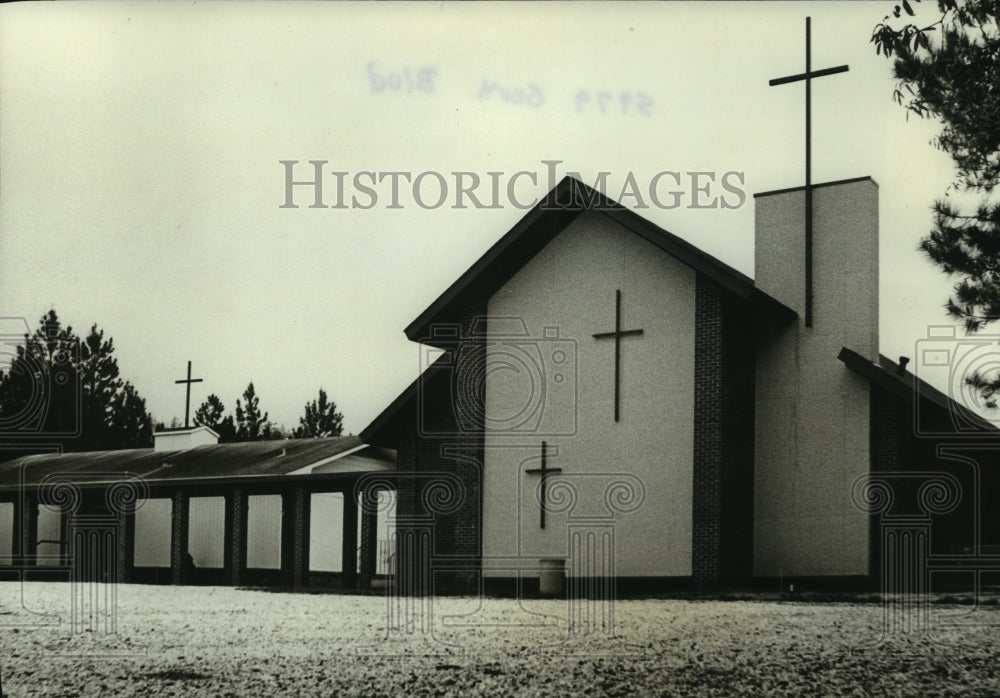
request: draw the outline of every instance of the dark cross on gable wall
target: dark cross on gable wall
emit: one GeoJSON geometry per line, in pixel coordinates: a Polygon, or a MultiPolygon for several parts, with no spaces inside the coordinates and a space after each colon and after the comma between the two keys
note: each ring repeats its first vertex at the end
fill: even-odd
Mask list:
{"type": "Polygon", "coordinates": [[[187,379],[175,380],[175,384],[186,383],[186,389],[185,420],[185,428],[189,428],[189,411],[190,401],[191,383],[202,382],[202,379],[191,379],[191,361],[187,361],[187,379]]]}
{"type": "Polygon", "coordinates": [[[595,339],[614,338],[615,344],[614,385],[614,419],[618,423],[620,414],[620,376],[621,354],[621,339],[626,336],[638,336],[643,334],[643,329],[622,330],[621,323],[621,291],[616,289],[615,326],[615,331],[593,334],[595,339]]]}
{"type": "Polygon", "coordinates": [[[539,474],[541,478],[540,485],[540,528],[544,530],[546,521],[546,503],[547,481],[548,475],[561,472],[561,468],[547,468],[547,444],[544,440],[541,445],[541,467],[524,471],[529,474],[539,474]]]}
{"type": "Polygon", "coordinates": [[[806,92],[805,101],[806,106],[805,147],[805,307],[805,326],[812,327],[813,282],[812,275],[812,200],[811,165],[811,80],[816,78],[848,71],[849,67],[845,65],[813,71],[811,67],[811,17],[806,17],[806,69],[804,73],[769,80],[770,87],[804,80],[806,92]]]}

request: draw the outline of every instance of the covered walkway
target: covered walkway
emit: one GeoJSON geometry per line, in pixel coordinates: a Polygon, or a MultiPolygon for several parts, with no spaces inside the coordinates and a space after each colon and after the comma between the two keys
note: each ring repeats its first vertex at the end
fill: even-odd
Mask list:
{"type": "Polygon", "coordinates": [[[215,433],[200,427],[157,436],[157,448],[119,451],[28,456],[0,464],[0,579],[65,579],[170,584],[200,584],[363,589],[390,571],[392,534],[388,529],[393,501],[394,451],[365,445],[357,436],[188,446],[215,433]]]}

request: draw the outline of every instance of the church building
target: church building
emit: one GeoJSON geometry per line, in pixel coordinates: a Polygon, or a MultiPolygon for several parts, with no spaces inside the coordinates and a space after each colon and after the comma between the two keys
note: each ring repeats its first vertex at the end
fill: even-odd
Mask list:
{"type": "Polygon", "coordinates": [[[406,327],[406,336],[419,345],[423,371],[358,437],[221,444],[205,426],[157,434],[154,449],[32,456],[0,463],[0,577],[369,589],[382,584],[394,594],[559,592],[564,580],[576,596],[716,587],[811,588],[881,587],[887,591],[995,583],[1000,567],[1000,509],[989,505],[1000,484],[996,426],[961,404],[965,377],[990,362],[995,344],[956,337],[953,326],[932,327],[915,348],[916,372],[879,354],[878,186],[868,177],[813,185],[811,242],[803,235],[806,200],[804,187],[755,195],[755,278],[743,274],[574,179],[566,178],[406,327]],[[935,371],[952,387],[947,396],[917,377],[935,371]]]}
{"type": "Polygon", "coordinates": [[[898,548],[919,523],[922,556],[951,555],[953,564],[938,571],[962,578],[972,568],[989,573],[994,563],[979,557],[1000,542],[998,523],[982,504],[996,485],[996,428],[879,354],[878,186],[868,177],[813,186],[812,249],[803,237],[804,187],[756,195],[755,279],[751,279],[575,180],[567,178],[406,328],[408,339],[420,343],[426,371],[361,434],[366,443],[397,450],[399,584],[413,591],[533,590],[553,568],[584,585],[655,590],[676,586],[767,584],[785,579],[838,587],[876,584],[890,556],[914,553],[898,548]]]}

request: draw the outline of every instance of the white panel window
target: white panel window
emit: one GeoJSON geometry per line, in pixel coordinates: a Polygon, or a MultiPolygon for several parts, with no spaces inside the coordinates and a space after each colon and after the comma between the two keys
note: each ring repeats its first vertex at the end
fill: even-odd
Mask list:
{"type": "Polygon", "coordinates": [[[282,497],[278,495],[254,495],[248,497],[247,532],[247,569],[281,569],[281,539],[282,497]]]}
{"type": "Polygon", "coordinates": [[[8,565],[12,563],[14,533],[14,504],[11,502],[0,502],[0,565],[8,565]]]}
{"type": "Polygon", "coordinates": [[[310,539],[309,566],[311,571],[332,572],[342,572],[343,536],[343,493],[315,493],[311,495],[310,512],[310,539]]]}
{"type": "Polygon", "coordinates": [[[138,567],[171,567],[172,500],[168,498],[142,499],[138,504],[135,516],[134,565],[138,567]]]}
{"type": "Polygon", "coordinates": [[[38,543],[36,547],[37,565],[42,566],[59,564],[62,551],[62,514],[43,505],[38,505],[37,538],[38,543]]]}
{"type": "Polygon", "coordinates": [[[225,532],[225,497],[192,497],[189,501],[189,517],[188,550],[197,568],[224,568],[225,532]]]}

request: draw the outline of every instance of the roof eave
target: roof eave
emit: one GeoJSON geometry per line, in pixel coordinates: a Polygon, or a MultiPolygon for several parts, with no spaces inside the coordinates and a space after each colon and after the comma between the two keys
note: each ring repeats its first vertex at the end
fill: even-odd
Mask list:
{"type": "MultiPolygon", "coordinates": [[[[913,405],[916,395],[946,410],[953,411],[958,410],[962,412],[963,416],[983,432],[981,436],[995,439],[1000,432],[996,426],[960,405],[951,398],[916,376],[885,357],[880,355],[880,365],[875,364],[853,350],[843,347],[837,357],[849,368],[908,404],[913,405]]],[[[963,432],[962,437],[975,437],[979,435],[963,432]]]]}
{"type": "Polygon", "coordinates": [[[469,303],[489,297],[506,283],[513,273],[564,229],[584,210],[594,210],[606,216],[688,266],[709,277],[741,298],[765,300],[761,307],[773,310],[784,316],[795,317],[794,311],[756,288],[752,279],[673,234],[665,230],[574,178],[567,177],[503,236],[414,320],[404,330],[409,340],[434,346],[447,346],[435,341],[432,326],[436,323],[456,324],[469,303]]]}

